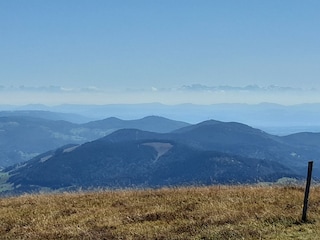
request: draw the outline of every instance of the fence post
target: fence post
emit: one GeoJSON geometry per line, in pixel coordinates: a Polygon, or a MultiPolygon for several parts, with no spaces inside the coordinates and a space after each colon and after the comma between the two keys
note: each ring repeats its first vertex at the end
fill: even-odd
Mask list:
{"type": "Polygon", "coordinates": [[[311,182],[312,171],[313,165],[313,161],[309,161],[311,162],[308,162],[308,172],[306,186],[305,190],[304,203],[302,217],[302,221],[305,222],[307,221],[307,215],[308,201],[310,188],[311,182]]]}

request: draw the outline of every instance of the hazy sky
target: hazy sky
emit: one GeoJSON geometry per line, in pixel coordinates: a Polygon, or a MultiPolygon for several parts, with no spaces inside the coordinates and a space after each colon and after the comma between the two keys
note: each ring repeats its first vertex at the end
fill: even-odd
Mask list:
{"type": "Polygon", "coordinates": [[[192,102],[197,103],[234,102],[257,102],[270,101],[282,103],[320,102],[320,95],[311,88],[320,89],[320,1],[316,0],[191,0],[53,0],[0,0],[0,103],[59,103],[63,102],[84,103],[114,103],[160,101],[166,103],[192,102]],[[247,89],[228,91],[224,89],[206,89],[205,87],[231,86],[243,88],[249,85],[257,85],[263,89],[273,85],[292,88],[284,94],[268,90],[248,93],[247,89]],[[187,90],[182,86],[196,86],[197,83],[205,88],[187,90]]]}

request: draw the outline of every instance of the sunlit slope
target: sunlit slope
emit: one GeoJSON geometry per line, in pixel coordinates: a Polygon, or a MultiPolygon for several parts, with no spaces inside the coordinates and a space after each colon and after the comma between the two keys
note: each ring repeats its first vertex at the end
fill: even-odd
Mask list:
{"type": "Polygon", "coordinates": [[[68,193],[52,195],[25,195],[20,197],[0,199],[0,234],[2,239],[149,239],[217,239],[222,240],[229,239],[233,240],[244,239],[252,240],[261,239],[317,239],[320,235],[320,197],[318,188],[311,188],[307,223],[301,223],[301,218],[304,189],[299,187],[259,187],[243,186],[235,187],[217,186],[215,187],[187,188],[180,188],[153,190],[80,193],[68,193]]]}

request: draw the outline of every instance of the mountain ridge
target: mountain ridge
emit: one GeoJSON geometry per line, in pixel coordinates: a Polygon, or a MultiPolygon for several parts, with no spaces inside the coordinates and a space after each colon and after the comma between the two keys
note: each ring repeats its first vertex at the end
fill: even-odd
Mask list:
{"type": "Polygon", "coordinates": [[[190,185],[202,185],[240,183],[254,183],[260,181],[274,181],[282,177],[299,176],[277,162],[247,158],[214,151],[203,151],[172,141],[164,141],[159,142],[146,140],[119,142],[109,142],[96,140],[79,146],[68,146],[41,155],[21,165],[8,168],[3,172],[9,173],[9,177],[6,183],[12,185],[12,191],[18,193],[36,191],[43,189],[61,189],[94,188],[105,187],[114,189],[132,187],[136,188],[190,185]],[[159,156],[159,153],[152,144],[160,144],[169,144],[169,149],[159,156]],[[73,151],[65,151],[71,147],[73,151]]]}
{"type": "MultiPolygon", "coordinates": [[[[158,133],[134,129],[120,129],[102,138],[79,145],[70,145],[48,152],[22,164],[7,168],[2,172],[8,176],[5,184],[12,186],[12,192],[38,191],[45,189],[68,189],[105,187],[110,188],[143,187],[155,187],[200,184],[208,185],[213,184],[255,183],[261,181],[275,181],[283,177],[293,177],[300,178],[304,175],[305,165],[308,158],[302,155],[293,155],[292,151],[298,152],[302,149],[289,145],[283,138],[271,135],[241,123],[226,123],[215,121],[206,121],[185,129],[168,133],[158,133]]],[[[314,176],[319,176],[319,168],[315,168],[314,176]]]]}
{"type": "Polygon", "coordinates": [[[125,128],[133,126],[139,129],[147,129],[162,132],[170,131],[188,125],[188,123],[157,117],[152,117],[134,120],[110,119],[113,121],[108,120],[94,121],[84,124],[78,124],[69,122],[62,120],[53,120],[30,116],[13,115],[0,117],[0,167],[5,167],[16,163],[25,161],[37,155],[49,150],[57,148],[70,143],[79,144],[97,139],[109,134],[121,128],[125,128]]]}

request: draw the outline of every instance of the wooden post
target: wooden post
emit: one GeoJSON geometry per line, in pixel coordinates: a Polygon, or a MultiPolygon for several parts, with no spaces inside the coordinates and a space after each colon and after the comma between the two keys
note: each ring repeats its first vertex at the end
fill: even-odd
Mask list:
{"type": "Polygon", "coordinates": [[[310,188],[311,182],[312,171],[313,165],[313,161],[309,161],[311,162],[308,162],[308,172],[306,186],[305,190],[304,203],[302,217],[302,221],[305,222],[307,221],[307,215],[308,201],[310,188]]]}

